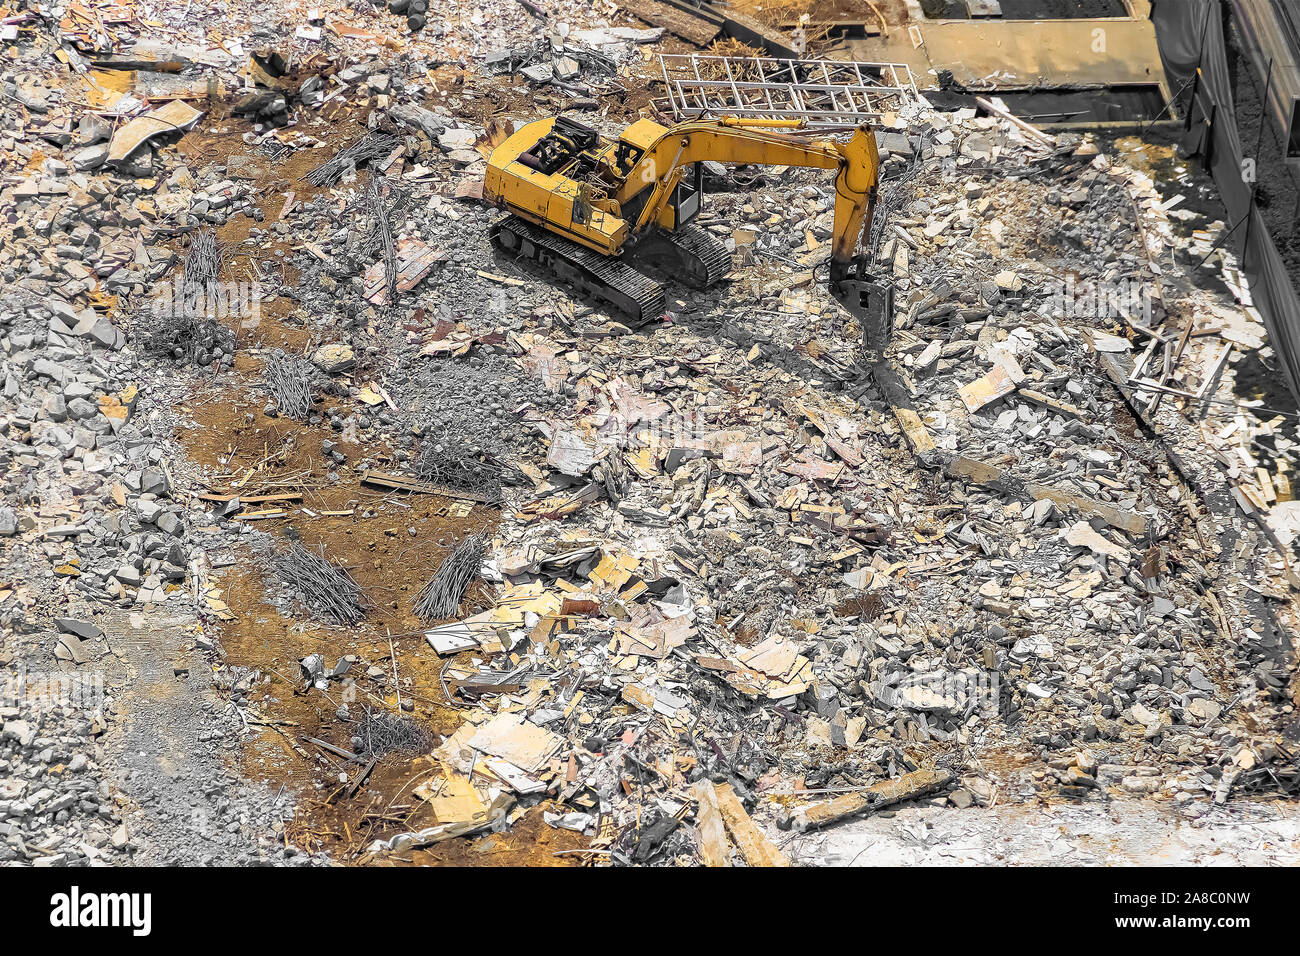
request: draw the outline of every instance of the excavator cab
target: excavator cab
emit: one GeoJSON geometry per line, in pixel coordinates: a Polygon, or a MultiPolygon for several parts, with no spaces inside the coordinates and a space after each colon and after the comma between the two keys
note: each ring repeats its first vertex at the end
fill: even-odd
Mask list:
{"type": "Polygon", "coordinates": [[[625,139],[620,138],[615,145],[613,156],[613,164],[614,172],[619,181],[626,177],[639,161],[645,151],[644,147],[630,142],[625,139]]]}
{"type": "MultiPolygon", "coordinates": [[[[661,212],[658,222],[669,231],[675,230],[689,223],[697,217],[701,209],[703,194],[703,169],[701,164],[695,163],[684,172],[680,181],[670,194],[665,205],[666,212],[661,212]]],[[[622,204],[622,213],[633,220],[639,215],[645,203],[651,196],[651,190],[647,188],[622,204]]]]}
{"type": "Polygon", "coordinates": [[[683,225],[693,220],[699,214],[703,192],[703,164],[695,163],[691,172],[683,176],[669,201],[669,205],[674,214],[675,227],[683,225]]]}

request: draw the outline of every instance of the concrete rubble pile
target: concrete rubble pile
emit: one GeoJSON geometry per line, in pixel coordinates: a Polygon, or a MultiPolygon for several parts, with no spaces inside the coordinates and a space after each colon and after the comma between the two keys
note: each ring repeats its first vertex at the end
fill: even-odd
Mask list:
{"type": "MultiPolygon", "coordinates": [[[[277,452],[245,474],[188,460],[179,437],[195,427],[197,405],[249,394],[283,435],[308,435],[319,487],[339,487],[386,470],[417,491],[481,492],[471,511],[486,547],[479,588],[382,665],[341,650],[314,659],[304,688],[346,759],[357,712],[334,698],[345,689],[385,700],[391,670],[400,713],[456,713],[457,727],[430,739],[413,799],[433,811],[427,827],[390,826],[365,844],[363,860],[385,860],[540,815],[547,828],[584,835],[585,855],[614,863],[788,864],[788,834],[917,797],[951,809],[1042,800],[1164,799],[1190,819],[1213,813],[1237,794],[1297,791],[1297,746],[1279,731],[1293,716],[1289,550],[1300,523],[1287,504],[1295,421],[1266,420],[1235,404],[1182,403],[1170,386],[1233,399],[1233,363],[1219,346],[1263,341],[1262,327],[1226,295],[1197,286],[1156,183],[1091,138],[1034,136],[998,117],[911,106],[880,131],[885,181],[871,241],[895,295],[893,339],[883,358],[864,354],[862,329],[827,296],[821,276],[831,232],[831,180],[810,171],[713,169],[702,224],[736,252],[731,282],[673,300],[665,319],[634,330],[490,250],[487,229],[500,213],[480,202],[485,154],[544,101],[493,109],[495,95],[530,96],[536,82],[610,134],[629,120],[592,99],[612,77],[625,86],[653,32],[615,24],[615,10],[549,4],[550,24],[574,23],[533,47],[516,3],[482,3],[396,35],[388,12],[328,8],[323,23],[239,31],[232,18],[212,21],[222,43],[173,47],[205,95],[126,103],[113,124],[59,92],[96,54],[155,59],[147,20],[185,36],[172,10],[143,3],[102,37],[71,7],[9,45],[0,85],[21,108],[0,113],[0,370],[7,407],[0,422],[5,577],[0,582],[1,660],[7,673],[109,674],[100,708],[46,707],[35,721],[14,700],[0,702],[0,862],[121,862],[137,851],[134,821],[165,843],[185,822],[141,801],[157,770],[107,771],[131,739],[118,706],[134,644],[165,622],[203,675],[202,743],[217,756],[171,786],[205,793],[202,840],[169,852],[186,861],[321,861],[284,839],[293,801],[239,778],[222,761],[267,729],[283,684],[225,658],[220,572],[255,554],[272,607],[286,617],[307,617],[271,570],[312,499],[247,493],[277,452]],[[159,284],[175,278],[197,230],[246,225],[223,249],[225,275],[257,276],[261,304],[285,300],[291,352],[234,319],[196,350],[144,347],[159,284]],[[1200,319],[1220,328],[1180,347],[1181,376],[1129,384],[1126,373],[1149,343],[1200,319]],[[448,698],[434,706],[402,689],[396,658],[429,665],[448,698]],[[305,174],[366,137],[384,137],[316,188],[305,174]],[[1116,311],[1078,305],[1076,289],[1142,289],[1116,311]],[[125,130],[162,108],[161,128],[115,160],[125,130]],[[461,85],[432,80],[450,62],[463,72],[461,85]],[[235,156],[202,144],[238,140],[235,156]]],[[[380,613],[359,601],[328,640],[383,625],[380,613]]],[[[436,568],[386,567],[420,586],[436,568]]],[[[191,666],[158,659],[166,678],[190,679],[191,666]]]]}
{"type": "MultiPolygon", "coordinates": [[[[1204,516],[1161,452],[1123,420],[1120,399],[1097,369],[1096,348],[1120,348],[1115,321],[1053,316],[1049,276],[1143,280],[1148,274],[1128,187],[1149,195],[1151,186],[1079,143],[1044,168],[1009,126],[972,117],[908,116],[910,129],[924,129],[926,170],[906,182],[907,197],[885,228],[901,301],[892,357],[908,376],[933,449],[960,480],[946,481],[900,452],[900,429],[853,367],[853,334],[802,342],[810,318],[834,321],[835,307],[792,277],[759,284],[738,276],[718,337],[697,335],[691,314],[673,328],[672,365],[643,354],[635,339],[521,338],[525,362],[577,401],[568,413],[524,414],[549,440],[550,480],[557,493],[520,509],[521,537],[505,536],[494,563],[508,617],[491,612],[429,632],[434,649],[507,651],[455,679],[519,690],[504,699],[536,727],[569,728],[570,760],[551,763],[572,806],[557,824],[586,827],[624,802],[625,781],[657,791],[660,817],[678,819],[692,804],[691,779],[738,776],[753,792],[853,788],[937,764],[961,779],[947,798],[957,805],[1029,798],[1040,792],[1160,792],[1197,815],[1260,762],[1293,761],[1275,742],[1256,739],[1230,717],[1289,707],[1279,648],[1252,626],[1251,595],[1277,587],[1283,563],[1252,524],[1204,516]],[[981,772],[980,755],[1011,747],[1038,755],[1042,768],[1002,778],[981,772]],[[1016,369],[1000,401],[962,397],[990,370],[1016,369]],[[547,520],[586,498],[576,531],[553,532],[547,520]],[[1017,254],[1030,243],[1057,246],[1055,261],[1017,254]],[[765,361],[770,354],[814,372],[805,380],[765,361]],[[990,152],[1011,175],[990,175],[990,152]]],[[[829,235],[826,188],[808,184],[767,198],[783,220],[762,251],[790,262],[829,235]],[[798,247],[799,214],[806,203],[808,239],[798,247]]],[[[718,220],[777,224],[743,196],[713,196],[718,220]]],[[[487,714],[458,733],[462,764],[478,749],[470,742],[504,718],[487,714]]],[[[654,855],[625,842],[616,849],[639,861],[654,855]]],[[[1207,452],[1181,444],[1183,468],[1207,452]]],[[[615,809],[615,832],[634,829],[615,809]]]]}

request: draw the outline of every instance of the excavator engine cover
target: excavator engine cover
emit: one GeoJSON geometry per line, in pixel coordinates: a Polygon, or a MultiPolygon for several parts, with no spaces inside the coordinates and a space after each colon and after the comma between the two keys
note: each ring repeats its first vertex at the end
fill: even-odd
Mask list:
{"type": "Polygon", "coordinates": [[[599,135],[596,130],[562,116],[556,118],[552,130],[531,149],[520,154],[518,158],[521,163],[530,168],[546,174],[552,174],[565,165],[573,158],[583,152],[595,148],[599,143],[599,135]]]}

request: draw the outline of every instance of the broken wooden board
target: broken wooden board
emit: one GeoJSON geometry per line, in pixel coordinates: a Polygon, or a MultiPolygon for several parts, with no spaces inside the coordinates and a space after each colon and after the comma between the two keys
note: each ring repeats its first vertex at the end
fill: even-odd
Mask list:
{"type": "Polygon", "coordinates": [[[526,523],[545,518],[555,519],[576,512],[587,504],[600,498],[605,494],[603,484],[593,481],[575,490],[561,492],[548,497],[530,502],[521,507],[517,516],[526,523]]]}
{"type": "Polygon", "coordinates": [[[1049,410],[1054,413],[1078,419],[1083,419],[1083,411],[1077,407],[1073,405],[1032,389],[1021,388],[1018,394],[1022,398],[1049,410]]]}
{"type": "Polygon", "coordinates": [[[174,131],[185,131],[192,127],[203,114],[178,98],[146,115],[133,119],[115,133],[110,141],[108,163],[122,162],[146,141],[155,136],[174,131]]]}
{"type": "Polygon", "coordinates": [[[989,404],[1014,392],[1024,377],[1024,373],[1015,364],[1011,357],[1004,355],[989,373],[959,388],[958,393],[969,412],[973,413],[989,404]]]}
{"type": "Polygon", "coordinates": [[[468,778],[444,768],[443,774],[426,781],[413,790],[415,796],[426,801],[439,824],[445,825],[461,821],[477,821],[486,816],[486,808],[479,793],[468,778]]]}
{"type": "Polygon", "coordinates": [[[237,499],[242,504],[301,501],[303,497],[303,492],[287,492],[281,493],[258,495],[241,495],[237,493],[205,493],[197,495],[197,499],[219,503],[226,503],[237,499]]]}
{"type": "Polygon", "coordinates": [[[715,789],[718,805],[727,829],[739,848],[749,866],[777,867],[790,867],[790,861],[753,822],[744,809],[730,784],[723,784],[715,789]]]}
{"type": "Polygon", "coordinates": [[[698,803],[698,809],[696,814],[698,847],[701,861],[708,867],[725,867],[730,865],[729,858],[730,847],[726,835],[724,822],[714,784],[707,780],[699,780],[692,788],[692,793],[698,803]]]}
{"type": "Polygon", "coordinates": [[[683,645],[696,633],[685,616],[653,622],[635,621],[619,621],[613,641],[616,653],[620,655],[637,655],[659,660],[666,658],[674,649],[683,645]]]}
{"type": "Polygon", "coordinates": [[[492,505],[496,503],[491,497],[482,493],[419,480],[408,476],[394,475],[367,470],[361,477],[361,484],[390,490],[432,494],[492,505]]]}
{"type": "MultiPolygon", "coordinates": [[[[397,273],[396,286],[399,293],[409,291],[428,275],[435,263],[447,261],[446,254],[417,240],[406,239],[400,241],[397,247],[397,273]]],[[[367,300],[374,304],[386,304],[389,292],[386,282],[386,265],[382,258],[366,271],[364,278],[364,294],[367,300]]]]}
{"type": "Polygon", "coordinates": [[[482,765],[517,794],[524,795],[542,792],[547,789],[544,783],[525,773],[512,763],[502,759],[488,758],[482,765]]]}
{"type": "Polygon", "coordinates": [[[919,457],[935,450],[936,446],[922,420],[913,410],[891,406],[891,410],[903,431],[908,445],[914,456],[919,457]]]}
{"type": "Polygon", "coordinates": [[[722,33],[720,24],[702,15],[697,15],[655,0],[622,0],[619,6],[637,18],[654,26],[662,27],[676,36],[700,47],[706,47],[722,33]]]}
{"type": "Polygon", "coordinates": [[[1124,511],[1112,505],[1075,492],[1067,491],[1036,482],[1020,482],[999,468],[979,460],[957,455],[944,466],[949,477],[963,478],[1005,493],[1019,484],[1029,496],[1037,500],[1048,500],[1063,510],[1075,507],[1083,514],[1101,518],[1109,525],[1137,537],[1146,533],[1147,521],[1140,515],[1124,511]]]}
{"type": "Polygon", "coordinates": [[[1063,510],[1074,506],[1082,514],[1101,518],[1109,525],[1136,537],[1145,535],[1147,528],[1147,520],[1140,515],[1125,511],[1107,503],[1076,493],[1033,482],[1026,482],[1025,487],[1026,491],[1037,500],[1049,500],[1063,510]]]}
{"type": "Polygon", "coordinates": [[[908,445],[914,456],[920,459],[928,458],[936,449],[936,445],[922,420],[915,410],[910,393],[892,362],[886,359],[872,363],[870,369],[872,378],[884,394],[891,411],[903,432],[908,445]]]}
{"type": "Polygon", "coordinates": [[[875,784],[861,792],[841,795],[829,800],[798,808],[790,815],[789,822],[792,828],[799,830],[815,829],[840,822],[863,813],[876,810],[933,793],[947,786],[954,778],[950,772],[935,770],[919,770],[904,774],[898,780],[888,780],[875,784]]]}

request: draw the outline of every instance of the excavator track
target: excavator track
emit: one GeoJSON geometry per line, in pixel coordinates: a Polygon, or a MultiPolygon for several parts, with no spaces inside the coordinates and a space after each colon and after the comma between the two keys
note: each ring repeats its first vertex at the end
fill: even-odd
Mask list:
{"type": "Polygon", "coordinates": [[[507,215],[492,225],[489,234],[493,242],[506,253],[528,259],[628,318],[638,327],[664,314],[666,303],[666,294],[657,282],[618,259],[604,256],[562,237],[551,233],[513,215],[507,215]]]}
{"type": "Polygon", "coordinates": [[[682,280],[693,288],[704,289],[716,284],[729,274],[733,265],[732,254],[721,241],[705,230],[695,225],[686,224],[666,236],[677,250],[682,260],[682,280]]]}
{"type": "Polygon", "coordinates": [[[705,289],[719,282],[730,273],[733,263],[731,254],[723,243],[705,230],[688,223],[671,232],[656,229],[639,242],[629,253],[634,259],[643,258],[693,289],[705,289]]]}

